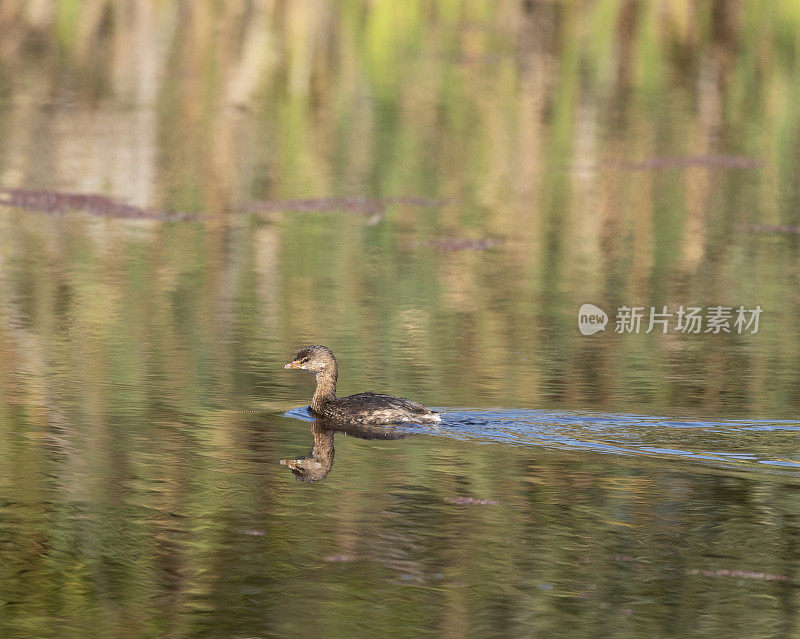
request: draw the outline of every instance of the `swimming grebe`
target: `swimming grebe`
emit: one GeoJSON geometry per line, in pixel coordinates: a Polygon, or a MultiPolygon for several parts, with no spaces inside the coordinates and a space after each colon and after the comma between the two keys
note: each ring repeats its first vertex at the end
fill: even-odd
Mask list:
{"type": "Polygon", "coordinates": [[[338,371],[337,362],[329,348],[319,345],[306,346],[298,352],[294,360],[283,367],[312,371],[316,378],[316,386],[310,408],[313,415],[338,422],[369,424],[432,423],[441,421],[440,415],[420,404],[401,397],[367,392],[336,399],[335,393],[338,371]]]}

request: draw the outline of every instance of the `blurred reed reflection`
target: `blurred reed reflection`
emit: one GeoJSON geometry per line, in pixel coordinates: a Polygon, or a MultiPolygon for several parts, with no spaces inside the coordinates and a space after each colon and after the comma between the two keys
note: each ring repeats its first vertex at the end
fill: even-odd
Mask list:
{"type": "MultiPolygon", "coordinates": [[[[797,636],[798,508],[793,427],[676,433],[670,420],[797,418],[800,409],[799,102],[800,20],[795,0],[716,2],[599,0],[586,2],[344,0],[340,2],[124,0],[4,0],[0,5],[0,562],[0,633],[4,636],[362,636],[681,636],[738,632],[744,636],[797,636]],[[282,375],[285,353],[301,343],[328,343],[349,373],[342,393],[377,387],[444,408],[493,407],[650,416],[615,434],[614,445],[633,432],[654,454],[600,455],[582,421],[560,432],[587,445],[582,449],[425,435],[386,443],[339,436],[337,471],[313,486],[293,481],[276,461],[308,443],[304,427],[276,416],[307,399],[307,382],[282,375]],[[765,309],[757,335],[617,334],[610,329],[619,306],[719,305],[765,309]],[[577,308],[593,302],[612,316],[608,329],[589,338],[577,333],[577,308]],[[741,457],[736,466],[719,467],[660,453],[658,448],[741,457]],[[787,465],[766,473],[761,460],[787,465]]],[[[329,434],[317,424],[311,460],[324,467],[329,434]]]]}
{"type": "MultiPolygon", "coordinates": [[[[24,291],[34,284],[38,303],[6,302],[7,317],[34,315],[36,329],[13,339],[48,352],[46,327],[62,322],[67,299],[109,321],[144,301],[162,306],[157,317],[210,343],[227,342],[237,331],[246,340],[226,356],[254,362],[280,341],[323,341],[360,363],[366,379],[414,367],[414,375],[391,383],[415,389],[438,388],[425,400],[454,405],[585,406],[586,402],[703,414],[795,415],[800,402],[797,384],[800,336],[795,319],[800,309],[795,202],[798,166],[792,140],[797,129],[796,13],[786,1],[755,12],[751,3],[634,3],[604,0],[585,8],[573,3],[394,3],[352,1],[314,5],[274,1],[209,3],[77,1],[32,4],[9,0],[0,15],[6,37],[1,47],[0,187],[101,194],[140,209],[197,214],[203,222],[183,229],[151,223],[103,224],[73,217],[56,222],[2,209],[4,286],[24,291]],[[574,310],[589,300],[610,311],[624,305],[760,305],[766,310],[760,335],[741,339],[684,336],[576,339],[574,310]],[[297,202],[327,197],[340,210],[297,212],[297,202]],[[341,209],[363,200],[381,212],[365,219],[341,209]],[[77,287],[70,274],[84,247],[92,251],[77,287]],[[126,272],[142,263],[139,280],[104,277],[100,273],[126,272]],[[325,322],[306,310],[310,300],[325,311],[325,322]],[[150,258],[162,261],[158,280],[151,280],[150,258]],[[47,265],[37,253],[49,241],[47,265]]],[[[115,345],[132,337],[121,322],[92,337],[115,345]]],[[[276,385],[262,375],[259,387],[276,385]]]]}
{"type": "Polygon", "coordinates": [[[7,636],[47,636],[57,618],[61,637],[195,635],[293,635],[311,632],[344,637],[372,629],[388,636],[405,636],[410,631],[454,637],[481,631],[490,636],[558,634],[577,637],[602,624],[612,636],[685,636],[698,626],[717,633],[733,625],[756,637],[766,628],[792,637],[798,627],[797,483],[790,479],[679,467],[673,463],[579,452],[476,444],[425,435],[389,442],[337,436],[337,471],[313,487],[293,482],[276,462],[279,452],[306,443],[306,426],[276,416],[220,412],[198,420],[155,425],[150,432],[120,431],[118,459],[82,469],[30,437],[19,439],[14,458],[0,469],[3,495],[0,499],[0,625],[7,636]],[[36,468],[43,463],[49,481],[36,468]]]}

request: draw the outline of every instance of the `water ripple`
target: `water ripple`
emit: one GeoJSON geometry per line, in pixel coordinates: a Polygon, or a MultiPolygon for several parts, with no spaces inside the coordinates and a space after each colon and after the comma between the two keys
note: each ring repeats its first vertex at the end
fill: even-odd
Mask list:
{"type": "MultiPolygon", "coordinates": [[[[800,476],[800,448],[797,444],[800,421],[784,420],[685,420],[647,415],[511,409],[437,409],[444,413],[443,423],[433,426],[403,426],[414,432],[477,442],[567,450],[582,450],[604,453],[706,463],[728,467],[769,469],[800,476]]],[[[305,407],[289,410],[285,416],[310,420],[305,407]]]]}

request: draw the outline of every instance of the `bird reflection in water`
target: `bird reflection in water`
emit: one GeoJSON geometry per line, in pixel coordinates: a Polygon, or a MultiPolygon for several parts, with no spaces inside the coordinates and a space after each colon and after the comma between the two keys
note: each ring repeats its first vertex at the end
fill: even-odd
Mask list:
{"type": "Polygon", "coordinates": [[[414,434],[398,427],[374,426],[359,424],[343,424],[330,421],[317,419],[311,423],[311,431],[313,438],[312,448],[308,455],[295,459],[282,459],[280,464],[288,467],[298,481],[307,482],[314,482],[324,479],[332,468],[334,460],[334,433],[339,432],[356,438],[391,440],[406,438],[414,434]]]}

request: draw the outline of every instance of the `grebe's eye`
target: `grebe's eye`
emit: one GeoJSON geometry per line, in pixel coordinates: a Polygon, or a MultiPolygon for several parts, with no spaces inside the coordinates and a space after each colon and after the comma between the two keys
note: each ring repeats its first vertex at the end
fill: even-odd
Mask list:
{"type": "Polygon", "coordinates": [[[308,355],[301,360],[301,363],[305,363],[308,362],[309,358],[308,355]]]}

